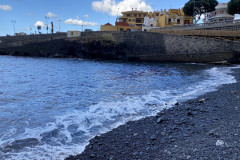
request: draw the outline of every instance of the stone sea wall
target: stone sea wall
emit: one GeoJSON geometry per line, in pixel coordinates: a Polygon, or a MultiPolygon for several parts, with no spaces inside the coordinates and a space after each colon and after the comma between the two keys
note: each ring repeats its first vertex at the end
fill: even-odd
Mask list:
{"type": "Polygon", "coordinates": [[[7,45],[3,45],[7,42],[1,39],[0,48],[0,54],[20,56],[47,57],[70,57],[102,59],[127,60],[142,61],[171,62],[191,62],[204,63],[220,61],[231,60],[231,62],[235,62],[239,61],[240,47],[240,42],[228,41],[213,39],[208,39],[197,37],[191,37],[145,32],[84,32],[81,37],[68,39],[64,34],[51,36],[51,35],[41,35],[44,36],[49,36],[51,37],[38,37],[37,40],[34,36],[26,40],[17,40],[13,41],[7,45]]]}

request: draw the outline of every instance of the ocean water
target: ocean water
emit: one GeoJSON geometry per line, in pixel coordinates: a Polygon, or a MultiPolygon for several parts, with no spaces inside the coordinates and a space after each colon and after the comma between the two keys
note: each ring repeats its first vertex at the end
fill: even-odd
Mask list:
{"type": "Polygon", "coordinates": [[[73,59],[55,59],[12,57],[7,56],[0,56],[0,159],[21,160],[46,160],[50,159],[61,160],[69,156],[81,153],[89,142],[89,140],[95,136],[109,131],[129,121],[137,120],[148,116],[152,116],[163,109],[172,107],[177,102],[182,102],[194,98],[207,92],[213,91],[223,84],[235,83],[236,81],[231,74],[231,67],[218,66],[195,64],[161,64],[139,63],[102,62],[73,59]]]}

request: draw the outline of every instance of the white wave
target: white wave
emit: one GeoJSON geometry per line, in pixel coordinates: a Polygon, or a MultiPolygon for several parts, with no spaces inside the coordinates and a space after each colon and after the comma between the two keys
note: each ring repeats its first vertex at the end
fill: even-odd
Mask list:
{"type": "MultiPolygon", "coordinates": [[[[129,121],[134,121],[149,116],[153,116],[163,109],[172,107],[176,102],[189,100],[205,93],[216,90],[220,85],[225,84],[235,83],[236,81],[234,77],[230,75],[231,71],[231,68],[213,68],[205,71],[206,75],[210,77],[194,86],[190,86],[184,91],[175,91],[171,90],[163,91],[155,90],[144,96],[127,96],[124,100],[115,102],[116,101],[108,102],[101,102],[95,105],[89,106],[89,111],[80,111],[76,110],[72,112],[69,112],[63,115],[55,117],[55,123],[50,123],[44,128],[26,129],[25,133],[15,138],[16,139],[37,138],[38,140],[44,142],[43,133],[50,132],[57,128],[59,128],[57,135],[59,135],[50,140],[56,143],[56,145],[48,144],[47,142],[30,148],[25,148],[20,152],[10,153],[5,153],[5,156],[12,155],[7,158],[12,160],[19,159],[17,160],[27,159],[52,159],[61,160],[69,156],[81,153],[89,142],[93,137],[109,131],[129,121]],[[81,138],[81,142],[77,141],[75,142],[76,138],[73,133],[78,133],[81,138]],[[73,126],[74,131],[70,131],[69,126],[73,126]]],[[[6,140],[1,139],[0,144],[2,145],[10,142],[6,140]]],[[[14,139],[10,140],[14,142],[14,139]]]]}

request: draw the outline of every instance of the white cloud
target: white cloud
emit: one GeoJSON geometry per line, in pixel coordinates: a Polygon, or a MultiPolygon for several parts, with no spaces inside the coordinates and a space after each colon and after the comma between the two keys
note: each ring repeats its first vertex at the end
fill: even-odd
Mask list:
{"type": "Polygon", "coordinates": [[[72,18],[68,19],[65,21],[63,22],[66,24],[78,25],[82,26],[80,25],[87,26],[96,26],[99,24],[94,22],[89,22],[85,21],[85,22],[81,20],[77,19],[70,19],[72,18]]]}
{"type": "Polygon", "coordinates": [[[13,10],[11,9],[13,8],[9,5],[0,5],[0,10],[9,11],[13,10]]]}
{"type": "Polygon", "coordinates": [[[49,11],[46,15],[47,17],[52,18],[56,18],[58,16],[50,12],[49,11]]]}
{"type": "Polygon", "coordinates": [[[45,27],[45,26],[44,22],[40,21],[37,21],[34,25],[36,28],[38,26],[45,27]]]}
{"type": "Polygon", "coordinates": [[[94,11],[100,12],[107,13],[113,16],[116,16],[121,14],[121,12],[125,11],[129,11],[133,9],[131,8],[136,9],[137,7],[137,10],[142,11],[153,11],[152,7],[150,5],[146,4],[145,0],[123,0],[119,2],[116,2],[116,0],[102,0],[100,1],[96,1],[92,2],[92,7],[94,11]]]}

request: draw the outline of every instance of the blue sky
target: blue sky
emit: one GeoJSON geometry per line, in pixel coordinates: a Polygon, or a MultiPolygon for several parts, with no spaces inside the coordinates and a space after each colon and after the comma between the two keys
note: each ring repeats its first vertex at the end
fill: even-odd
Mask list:
{"type": "MultiPolygon", "coordinates": [[[[1,19],[0,28],[0,36],[3,36],[7,34],[13,35],[14,29],[13,25],[12,20],[17,21],[14,23],[16,32],[24,32],[28,34],[30,33],[30,28],[32,28],[31,32],[33,33],[37,30],[36,25],[42,25],[41,33],[46,33],[46,21],[45,16],[49,16],[48,22],[48,26],[52,21],[55,27],[54,30],[57,31],[59,30],[59,21],[60,19],[60,31],[74,30],[78,30],[87,29],[99,30],[101,25],[109,22],[114,24],[117,14],[119,15],[121,11],[131,10],[131,8],[136,8],[139,10],[155,10],[175,8],[179,8],[183,7],[188,0],[0,0],[0,15],[1,19]]],[[[222,0],[218,3],[226,3],[230,0],[222,0]]]]}

